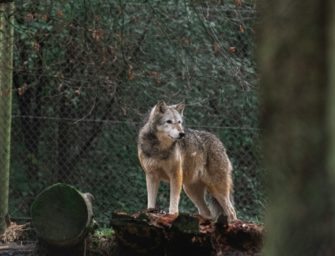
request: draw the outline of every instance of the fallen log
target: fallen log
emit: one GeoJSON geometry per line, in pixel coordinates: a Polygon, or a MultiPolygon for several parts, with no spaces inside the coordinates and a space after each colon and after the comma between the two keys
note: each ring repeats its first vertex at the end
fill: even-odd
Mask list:
{"type": "Polygon", "coordinates": [[[143,212],[130,215],[125,213],[113,213],[110,224],[115,231],[116,239],[118,246],[116,252],[112,255],[185,255],[185,253],[192,255],[255,255],[260,252],[262,244],[263,228],[261,225],[245,222],[239,220],[228,224],[225,216],[221,216],[216,223],[204,219],[199,216],[192,216],[188,214],[180,214],[176,216],[160,213],[155,213],[143,212]]]}

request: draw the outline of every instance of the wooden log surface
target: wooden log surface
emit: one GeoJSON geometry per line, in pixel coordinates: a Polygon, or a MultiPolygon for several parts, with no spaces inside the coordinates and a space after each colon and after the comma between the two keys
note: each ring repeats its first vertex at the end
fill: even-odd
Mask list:
{"type": "Polygon", "coordinates": [[[155,212],[156,213],[144,212],[136,213],[131,215],[125,213],[119,212],[113,214],[110,224],[115,231],[117,242],[120,247],[116,255],[182,255],[186,252],[190,255],[255,255],[259,253],[262,247],[263,229],[262,225],[255,224],[239,220],[228,224],[225,216],[221,216],[216,223],[204,219],[199,216],[194,216],[187,214],[180,214],[176,216],[155,212]]]}

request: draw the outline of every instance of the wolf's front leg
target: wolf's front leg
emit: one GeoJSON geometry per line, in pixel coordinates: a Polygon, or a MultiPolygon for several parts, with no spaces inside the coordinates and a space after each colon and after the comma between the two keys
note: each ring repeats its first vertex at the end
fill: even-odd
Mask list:
{"type": "Polygon", "coordinates": [[[180,197],[182,186],[182,172],[180,167],[177,171],[170,176],[170,198],[169,213],[172,214],[177,214],[179,205],[180,197]]]}
{"type": "Polygon", "coordinates": [[[147,207],[148,209],[153,208],[155,208],[156,204],[156,201],[159,185],[160,182],[157,176],[151,173],[147,173],[146,176],[147,194],[147,207]]]}

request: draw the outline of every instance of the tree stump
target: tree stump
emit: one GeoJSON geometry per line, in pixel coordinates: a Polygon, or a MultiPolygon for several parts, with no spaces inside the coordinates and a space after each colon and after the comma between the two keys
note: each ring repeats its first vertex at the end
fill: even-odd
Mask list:
{"type": "Polygon", "coordinates": [[[93,222],[92,195],[88,194],[83,194],[73,187],[62,183],[58,183],[47,188],[37,196],[31,207],[31,214],[33,227],[34,227],[39,238],[51,245],[63,247],[66,246],[73,246],[80,243],[86,236],[93,222]]]}

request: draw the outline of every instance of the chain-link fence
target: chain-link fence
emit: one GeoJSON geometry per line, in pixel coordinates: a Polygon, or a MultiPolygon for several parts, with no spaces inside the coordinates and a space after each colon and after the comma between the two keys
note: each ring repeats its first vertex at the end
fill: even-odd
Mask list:
{"type": "MultiPolygon", "coordinates": [[[[224,142],[234,166],[235,202],[239,217],[249,219],[260,219],[263,199],[262,174],[259,162],[257,115],[257,77],[253,55],[254,41],[255,8],[252,1],[212,1],[172,0],[166,1],[150,0],[144,1],[82,0],[78,1],[48,0],[16,0],[13,90],[13,106],[10,193],[10,215],[16,217],[28,217],[30,205],[36,195],[48,185],[60,181],[74,185],[84,192],[91,192],[95,197],[95,213],[100,223],[107,223],[110,213],[115,210],[134,211],[146,208],[145,178],[137,159],[137,133],[145,113],[161,98],[169,103],[186,102],[185,121],[187,127],[212,131],[224,142]]],[[[163,184],[157,201],[164,210],[168,207],[168,188],[163,184]]],[[[180,207],[182,211],[196,211],[184,194],[180,207]]]]}

